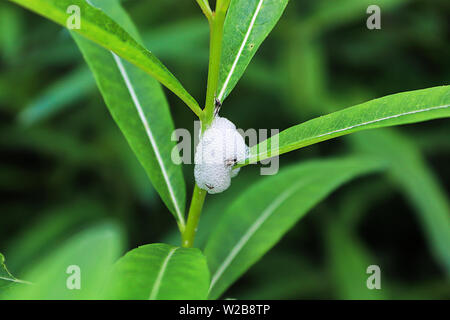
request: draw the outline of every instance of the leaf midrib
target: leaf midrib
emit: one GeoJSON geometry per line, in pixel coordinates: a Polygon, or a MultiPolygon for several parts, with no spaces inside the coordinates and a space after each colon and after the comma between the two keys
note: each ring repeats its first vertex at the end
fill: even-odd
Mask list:
{"type": "MultiPolygon", "coordinates": [[[[437,106],[397,114],[369,121],[344,128],[309,137],[294,143],[289,144],[277,150],[271,150],[271,157],[279,155],[294,150],[290,148],[297,149],[308,145],[309,144],[302,145],[305,141],[309,141],[330,135],[343,132],[349,131],[353,129],[367,125],[373,124],[379,122],[414,114],[435,110],[448,108],[450,105],[448,104],[446,105],[437,106]]],[[[266,150],[265,152],[261,153],[252,154],[246,159],[246,163],[251,162],[257,159],[263,161],[268,154],[266,150]]],[[[310,120],[312,121],[318,119],[317,118],[310,120]]],[[[278,135],[281,135],[284,131],[278,135]]],[[[289,128],[285,130],[292,129],[289,128]]],[[[303,123],[306,124],[307,122],[303,123]]],[[[257,146],[253,147],[256,148],[257,146]]]]}
{"type": "Polygon", "coordinates": [[[157,277],[155,281],[151,292],[149,296],[149,300],[155,300],[160,288],[162,279],[167,268],[167,265],[170,259],[173,255],[176,250],[180,248],[176,247],[172,249],[171,249],[168,254],[163,263],[157,277]]]}
{"type": "Polygon", "coordinates": [[[244,48],[247,42],[252,30],[255,23],[257,17],[261,9],[263,1],[265,0],[260,0],[257,6],[254,14],[251,21],[248,29],[234,61],[230,70],[228,74],[221,90],[218,96],[218,100],[222,102],[226,89],[239,60],[242,54],[244,48]]]}
{"type": "Polygon", "coordinates": [[[9,278],[0,276],[0,280],[3,280],[16,283],[27,284],[31,284],[31,282],[17,279],[15,278],[9,278]]]}
{"type": "Polygon", "coordinates": [[[230,252],[216,271],[211,280],[209,292],[210,292],[219,279],[223,274],[233,260],[247,243],[254,234],[268,218],[272,215],[275,210],[279,208],[285,200],[289,197],[299,188],[303,185],[305,185],[306,181],[302,180],[282,193],[268,206],[264,209],[261,215],[247,230],[230,252]]]}
{"type": "Polygon", "coordinates": [[[145,115],[139,100],[123,64],[120,57],[115,54],[114,52],[110,51],[116,63],[120,73],[123,79],[132,99],[133,103],[135,106],[153,149],[167,185],[168,190],[173,203],[177,215],[181,225],[184,226],[185,224],[184,218],[182,214],[174,193],[171,182],[168,176],[164,163],[153,135],[149,125],[145,117],[145,115]]]}

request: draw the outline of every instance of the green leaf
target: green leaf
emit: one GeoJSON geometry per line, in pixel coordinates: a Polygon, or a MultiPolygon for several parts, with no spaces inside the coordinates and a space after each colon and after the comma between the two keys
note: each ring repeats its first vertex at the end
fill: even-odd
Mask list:
{"type": "Polygon", "coordinates": [[[41,153],[59,159],[68,163],[98,163],[101,156],[95,152],[95,148],[81,141],[72,133],[68,133],[61,130],[50,129],[44,126],[27,127],[14,125],[6,126],[1,127],[0,142],[1,147],[20,148],[26,148],[34,152],[41,153]]]}
{"type": "MultiPolygon", "coordinates": [[[[250,186],[254,181],[260,177],[259,169],[255,167],[256,170],[244,170],[239,173],[239,179],[235,179],[233,182],[233,188],[228,189],[227,192],[220,193],[213,197],[209,197],[207,201],[205,201],[200,220],[199,221],[194,243],[194,247],[203,250],[210,233],[220,217],[217,213],[220,212],[240,194],[250,186]]],[[[174,227],[171,231],[162,238],[162,242],[170,244],[177,245],[182,242],[180,231],[174,227]]]]}
{"type": "Polygon", "coordinates": [[[293,166],[265,179],[249,188],[228,207],[212,232],[206,246],[205,251],[212,277],[210,289],[210,298],[217,298],[240,276],[272,247],[276,244],[287,231],[314,206],[342,184],[360,175],[375,171],[383,167],[383,163],[366,158],[351,158],[320,161],[314,161],[293,166]]]}
{"type": "Polygon", "coordinates": [[[53,115],[68,106],[72,105],[80,100],[84,97],[86,93],[91,91],[94,86],[94,80],[90,71],[86,67],[82,67],[73,71],[49,87],[41,94],[28,106],[19,114],[19,121],[25,125],[31,125],[41,121],[53,115]]]}
{"type": "Polygon", "coordinates": [[[172,21],[167,25],[162,26],[143,33],[142,37],[145,44],[152,49],[152,51],[160,57],[164,57],[165,59],[169,59],[175,63],[184,63],[190,65],[195,64],[196,67],[201,67],[208,64],[208,47],[209,31],[208,24],[203,17],[193,18],[177,21],[172,21]]]}
{"type": "Polygon", "coordinates": [[[389,172],[396,183],[400,186],[402,191],[410,201],[416,210],[419,222],[425,233],[428,243],[435,258],[441,265],[448,275],[450,275],[450,253],[449,249],[450,237],[450,208],[447,195],[443,192],[444,188],[439,184],[438,180],[427,166],[419,151],[412,141],[398,132],[385,130],[376,132],[368,132],[353,136],[351,141],[359,152],[367,152],[373,157],[377,157],[389,162],[389,172]]]}
{"type": "Polygon", "coordinates": [[[250,155],[245,164],[239,164],[238,166],[252,163],[320,142],[362,130],[419,122],[433,119],[450,117],[450,86],[441,86],[426,89],[406,92],[387,96],[320,117],[292,127],[285,130],[273,137],[254,146],[250,150],[250,155]]]}
{"type": "Polygon", "coordinates": [[[67,239],[86,224],[104,217],[108,214],[107,210],[96,202],[89,199],[82,198],[67,201],[63,204],[38,212],[34,212],[35,217],[29,219],[30,221],[23,224],[21,232],[15,237],[7,243],[4,253],[8,258],[8,267],[16,273],[20,272],[29,265],[33,264],[41,259],[47,254],[59,246],[57,245],[67,239]]]}
{"type": "Polygon", "coordinates": [[[370,290],[367,286],[367,280],[371,274],[367,274],[367,268],[371,265],[380,265],[382,270],[382,265],[379,260],[372,256],[368,250],[362,245],[361,240],[354,236],[351,230],[344,225],[341,221],[330,221],[326,223],[325,241],[329,270],[331,274],[331,279],[334,285],[337,299],[361,299],[365,300],[372,299],[388,299],[386,287],[390,287],[390,284],[386,285],[382,282],[382,290],[370,290]]]}
{"type": "Polygon", "coordinates": [[[328,297],[330,294],[330,282],[324,269],[318,266],[311,260],[309,256],[298,250],[292,250],[279,247],[269,252],[249,270],[248,276],[253,280],[252,285],[247,289],[240,290],[236,295],[237,300],[275,300],[298,299],[306,298],[311,299],[315,299],[318,297],[328,297]],[[277,269],[277,273],[272,271],[277,269]]]}
{"type": "Polygon", "coordinates": [[[225,20],[223,40],[223,46],[221,56],[221,62],[219,74],[218,99],[223,101],[233,89],[242,75],[261,44],[273,28],[281,16],[289,0],[232,0],[225,20]]]}
{"type": "MultiPolygon", "coordinates": [[[[184,216],[186,193],[184,180],[181,166],[175,164],[171,157],[172,150],[176,143],[169,138],[175,129],[168,105],[161,87],[157,82],[142,71],[111,52],[102,48],[78,35],[72,33],[75,40],[94,75],[103,97],[110,112],[142,165],[146,171],[155,188],[168,208],[173,214],[181,228],[184,226],[184,216]]],[[[127,15],[121,7],[118,1],[98,2],[103,10],[125,25],[126,29],[134,30],[134,26],[126,19],[127,15]]]]}
{"type": "Polygon", "coordinates": [[[4,290],[7,289],[20,283],[25,284],[30,284],[27,282],[23,281],[16,278],[10,273],[5,264],[5,258],[0,252],[0,295],[4,293],[3,289],[4,290]]]}
{"type": "Polygon", "coordinates": [[[11,285],[16,282],[16,279],[11,274],[8,270],[5,264],[5,260],[4,256],[0,253],[0,289],[3,289],[10,286],[11,285]]]}
{"type": "Polygon", "coordinates": [[[163,244],[148,244],[140,247],[129,252],[116,263],[109,286],[106,291],[107,298],[112,299],[134,299],[153,300],[157,299],[172,300],[187,299],[192,300],[203,299],[207,298],[209,283],[209,272],[206,260],[200,250],[192,248],[184,248],[163,244]]]}
{"type": "Polygon", "coordinates": [[[375,3],[371,0],[345,0],[335,1],[322,0],[318,1],[315,1],[313,11],[299,23],[299,30],[305,30],[316,34],[323,33],[329,29],[336,28],[344,24],[354,20],[361,21],[361,17],[365,15],[367,8],[371,5],[376,4],[385,12],[391,11],[397,7],[409,1],[410,0],[377,0],[375,3]]]}
{"type": "Polygon", "coordinates": [[[114,262],[118,257],[123,249],[124,240],[122,231],[117,224],[106,222],[91,227],[79,232],[61,245],[49,255],[43,258],[34,265],[30,265],[24,273],[26,279],[32,281],[33,285],[27,286],[17,286],[11,289],[6,298],[11,299],[41,299],[45,300],[85,299],[96,299],[100,298],[100,292],[108,278],[108,273],[114,262]],[[68,283],[73,284],[71,276],[76,275],[69,266],[78,266],[80,273],[80,289],[71,289],[68,283]]]}
{"type": "Polygon", "coordinates": [[[127,60],[158,80],[165,86],[172,91],[190,107],[197,116],[201,115],[201,110],[194,98],[187,92],[181,84],[165,66],[148,50],[143,46],[120,26],[100,9],[83,0],[10,0],[51,20],[65,27],[70,15],[66,12],[69,6],[75,5],[80,8],[81,22],[81,28],[72,30],[83,36],[112,51],[119,56],[127,60]]]}
{"type": "Polygon", "coordinates": [[[22,13],[17,11],[8,3],[1,2],[0,7],[0,28],[3,32],[0,33],[0,55],[5,64],[18,61],[20,57],[20,50],[22,49],[25,37],[26,30],[24,25],[25,19],[22,13]]]}

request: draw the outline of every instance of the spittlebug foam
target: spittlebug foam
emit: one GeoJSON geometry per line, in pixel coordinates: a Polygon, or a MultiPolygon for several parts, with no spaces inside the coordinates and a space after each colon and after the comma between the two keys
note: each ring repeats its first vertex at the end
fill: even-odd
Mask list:
{"type": "Polygon", "coordinates": [[[211,194],[219,193],[224,191],[231,185],[231,178],[238,174],[239,169],[232,169],[235,164],[244,160],[248,154],[248,148],[243,138],[237,130],[235,125],[227,119],[222,117],[216,116],[211,125],[200,137],[199,143],[197,146],[195,156],[195,165],[194,174],[197,185],[211,194]]]}

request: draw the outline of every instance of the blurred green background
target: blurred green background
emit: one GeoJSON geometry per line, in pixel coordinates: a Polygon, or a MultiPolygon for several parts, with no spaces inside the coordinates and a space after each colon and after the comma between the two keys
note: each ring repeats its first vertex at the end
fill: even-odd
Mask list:
{"type": "MultiPolygon", "coordinates": [[[[19,277],[26,275],[31,266],[41,263],[77,234],[98,225],[116,235],[121,254],[139,245],[156,242],[179,244],[175,221],[162,203],[111,117],[88,69],[68,32],[55,24],[3,0],[0,9],[0,247],[11,273],[19,277]]],[[[366,132],[322,143],[281,157],[280,167],[308,159],[362,153],[385,157],[392,165],[388,172],[358,179],[335,192],[305,217],[259,262],[226,293],[225,297],[241,299],[353,299],[358,298],[417,299],[450,298],[450,247],[433,224],[433,214],[447,212],[450,175],[449,121],[444,119],[392,129],[366,132]],[[382,274],[382,291],[369,291],[365,286],[367,265],[380,265],[382,274]]],[[[357,0],[296,0],[290,2],[282,18],[258,52],[241,80],[224,104],[221,113],[242,128],[285,128],[326,113],[389,94],[447,84],[450,75],[449,0],[388,0],[363,1],[357,0]],[[371,31],[366,28],[367,4],[377,4],[381,7],[382,29],[371,31]]],[[[158,1],[129,0],[122,2],[138,27],[146,45],[175,74],[198,101],[204,101],[208,59],[208,25],[195,1],[164,0],[158,1]]],[[[256,166],[248,166],[225,193],[207,197],[196,245],[202,247],[215,220],[234,197],[252,183],[264,178],[256,166]]],[[[176,126],[193,129],[193,114],[172,94],[166,91],[176,126]]],[[[193,183],[193,166],[184,165],[184,174],[191,195],[193,183]]],[[[92,249],[85,254],[99,254],[92,249]]]]}

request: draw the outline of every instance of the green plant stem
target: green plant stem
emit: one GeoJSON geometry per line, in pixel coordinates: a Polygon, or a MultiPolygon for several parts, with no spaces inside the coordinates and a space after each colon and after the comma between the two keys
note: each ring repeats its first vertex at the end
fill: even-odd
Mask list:
{"type": "Polygon", "coordinates": [[[202,209],[206,195],[206,191],[202,189],[195,185],[188,215],[188,218],[186,226],[182,235],[182,246],[188,248],[193,246],[198,224],[202,210],[202,209]]]}
{"type": "Polygon", "coordinates": [[[216,6],[216,12],[213,13],[210,22],[210,53],[208,77],[206,98],[203,118],[202,121],[202,130],[205,130],[209,125],[213,119],[213,116],[215,104],[215,99],[217,92],[219,77],[220,60],[221,56],[223,32],[224,23],[229,3],[229,0],[222,1],[218,0],[216,6]]]}
{"type": "Polygon", "coordinates": [[[202,11],[208,20],[209,21],[210,21],[212,17],[212,13],[208,0],[196,0],[202,11]]]}
{"type": "MultiPolygon", "coordinates": [[[[213,119],[215,100],[218,84],[223,32],[224,23],[230,0],[218,0],[216,4],[216,12],[212,13],[210,18],[208,19],[210,27],[210,52],[206,100],[204,109],[200,118],[202,123],[202,133],[209,126],[213,119]]],[[[199,187],[195,184],[186,226],[182,232],[182,247],[191,247],[193,246],[198,224],[207,192],[199,187]]],[[[196,0],[202,8],[206,1],[196,0]]]]}

